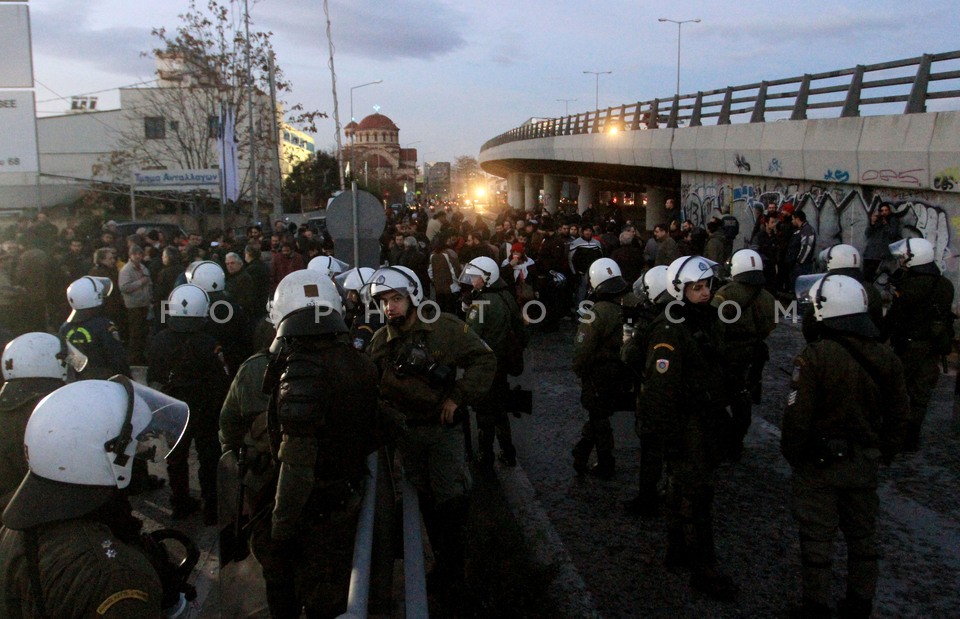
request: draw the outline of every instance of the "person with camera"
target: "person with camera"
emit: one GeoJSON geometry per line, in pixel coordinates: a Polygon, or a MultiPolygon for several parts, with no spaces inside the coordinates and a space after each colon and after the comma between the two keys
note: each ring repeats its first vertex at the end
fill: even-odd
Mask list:
{"type": "Polygon", "coordinates": [[[839,604],[839,617],[869,618],[878,578],[878,553],[876,538],[878,464],[889,464],[898,452],[911,411],[904,379],[904,369],[894,352],[876,340],[879,333],[868,315],[867,299],[862,284],[845,275],[828,274],[815,280],[806,296],[812,304],[820,338],[808,344],[796,358],[782,424],[781,452],[792,468],[791,489],[791,510],[799,526],[803,594],[801,613],[804,617],[831,617],[833,540],[839,527],[847,544],[847,595],[839,604]]]}
{"type": "MultiPolygon", "coordinates": [[[[492,471],[494,461],[493,445],[495,436],[501,448],[499,460],[508,467],[516,466],[516,450],[513,444],[509,418],[506,410],[509,386],[507,377],[508,359],[512,338],[522,339],[525,335],[520,310],[507,285],[501,278],[496,261],[487,257],[477,257],[466,264],[460,278],[465,290],[463,303],[467,325],[492,348],[497,358],[497,369],[490,389],[476,405],[479,450],[477,462],[481,470],[492,471]]],[[[521,348],[525,345],[526,341],[519,341],[521,348]]]]}
{"type": "MultiPolygon", "coordinates": [[[[574,342],[573,369],[581,383],[581,405],[587,410],[588,418],[582,427],[580,438],[572,450],[573,467],[578,475],[586,474],[591,452],[596,449],[597,459],[591,472],[605,480],[612,479],[615,474],[614,441],[610,418],[616,410],[627,410],[617,406],[623,402],[622,396],[629,391],[630,383],[625,366],[619,357],[623,339],[623,311],[624,299],[632,289],[621,275],[620,267],[611,258],[599,258],[590,265],[587,275],[590,287],[589,298],[594,304],[581,316],[574,342]]],[[[626,304],[636,304],[632,298],[626,304]]]]}
{"type": "Polygon", "coordinates": [[[449,313],[441,313],[435,303],[425,302],[422,283],[412,270],[401,266],[380,268],[372,276],[366,294],[378,302],[388,324],[376,332],[367,350],[381,372],[380,396],[384,404],[399,412],[405,420],[407,431],[397,442],[408,479],[419,493],[421,510],[437,562],[430,582],[441,587],[444,594],[454,597],[464,579],[464,547],[470,478],[465,463],[464,441],[461,420],[468,404],[478,402],[489,391],[497,369],[497,359],[490,347],[461,320],[449,313]],[[462,377],[457,378],[458,367],[463,369],[462,377]]]}

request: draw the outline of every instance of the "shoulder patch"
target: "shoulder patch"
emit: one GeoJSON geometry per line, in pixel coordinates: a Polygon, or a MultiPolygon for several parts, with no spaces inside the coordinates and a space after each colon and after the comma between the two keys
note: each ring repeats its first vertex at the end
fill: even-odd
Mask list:
{"type": "Polygon", "coordinates": [[[580,330],[577,334],[575,339],[576,343],[581,344],[584,342],[586,335],[584,331],[580,330]]]}
{"type": "Polygon", "coordinates": [[[112,606],[121,601],[127,599],[134,599],[143,602],[149,602],[149,595],[144,591],[136,589],[128,589],[114,593],[104,600],[97,608],[97,615],[104,616],[112,606]]]}
{"type": "Polygon", "coordinates": [[[661,348],[665,348],[672,352],[676,349],[671,345],[667,343],[658,343],[654,345],[653,350],[656,350],[661,348]]]}
{"type": "Polygon", "coordinates": [[[657,372],[663,374],[667,372],[670,364],[670,361],[666,359],[657,359],[655,366],[657,372]]]}

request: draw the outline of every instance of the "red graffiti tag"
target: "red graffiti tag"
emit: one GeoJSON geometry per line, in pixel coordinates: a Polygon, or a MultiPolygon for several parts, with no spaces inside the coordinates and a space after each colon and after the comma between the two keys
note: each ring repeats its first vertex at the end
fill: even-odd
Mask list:
{"type": "Polygon", "coordinates": [[[867,170],[862,173],[861,178],[861,182],[877,181],[886,182],[900,182],[920,186],[920,181],[916,173],[925,171],[922,169],[917,169],[902,171],[887,169],[882,170],[867,170]]]}

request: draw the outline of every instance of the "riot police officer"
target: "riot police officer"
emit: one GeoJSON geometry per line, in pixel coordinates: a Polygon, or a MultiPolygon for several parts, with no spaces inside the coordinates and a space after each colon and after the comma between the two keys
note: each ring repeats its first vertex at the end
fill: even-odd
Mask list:
{"type": "Polygon", "coordinates": [[[950,280],[942,276],[935,260],[934,247],[928,240],[921,238],[900,240],[890,245],[890,251],[899,261],[904,271],[895,282],[896,292],[891,306],[885,317],[881,333],[884,340],[888,337],[903,365],[908,393],[910,397],[911,418],[903,449],[911,452],[919,450],[921,430],[932,392],[939,376],[939,363],[941,356],[949,354],[952,349],[954,316],[951,311],[954,295],[954,288],[950,280]]]}
{"type": "Polygon", "coordinates": [[[615,473],[614,442],[610,418],[623,400],[623,395],[629,388],[628,374],[619,354],[623,338],[623,315],[621,303],[632,287],[621,276],[620,265],[608,258],[599,258],[590,265],[587,275],[590,287],[589,297],[594,303],[581,317],[574,343],[573,369],[581,382],[581,404],[587,410],[588,418],[581,429],[581,437],[572,450],[574,470],[580,475],[586,472],[591,452],[596,448],[597,460],[591,472],[602,478],[611,479],[615,473]]]}
{"type": "Polygon", "coordinates": [[[88,361],[86,368],[77,375],[79,380],[92,379],[105,379],[117,374],[131,376],[127,353],[120,339],[118,328],[104,313],[104,303],[111,293],[113,285],[109,278],[86,276],[71,283],[67,290],[67,298],[72,310],[67,320],[60,328],[59,334],[87,357],[88,361]]]}
{"type": "Polygon", "coordinates": [[[234,376],[241,365],[253,351],[251,341],[248,316],[226,291],[225,276],[223,269],[218,263],[211,261],[202,261],[190,265],[185,272],[186,281],[203,289],[208,294],[210,307],[209,318],[204,325],[204,330],[222,346],[223,355],[230,377],[234,376]]]}
{"type": "Polygon", "coordinates": [[[672,299],[666,292],[667,287],[666,274],[668,267],[661,264],[648,270],[634,284],[634,293],[640,301],[625,321],[621,359],[633,375],[634,382],[637,387],[635,432],[640,441],[640,454],[639,489],[636,497],[624,502],[624,508],[630,515],[651,516],[657,513],[660,501],[659,486],[662,478],[663,460],[662,437],[654,430],[650,421],[644,422],[644,411],[642,405],[641,388],[646,362],[649,335],[654,323],[662,314],[666,306],[672,299]]]}
{"type": "Polygon", "coordinates": [[[204,523],[210,525],[216,523],[217,502],[216,473],[220,452],[218,437],[218,422],[220,410],[229,386],[229,380],[219,342],[204,331],[210,309],[209,298],[204,290],[194,284],[183,284],[172,291],[160,318],[167,327],[155,336],[147,352],[148,366],[147,381],[152,385],[158,385],[161,391],[188,403],[191,411],[190,423],[183,440],[167,460],[174,520],[187,518],[201,506],[190,494],[188,457],[191,440],[195,444],[199,463],[198,471],[204,510],[204,523]]]}
{"type": "Polygon", "coordinates": [[[157,618],[164,608],[168,616],[185,607],[190,588],[185,583],[200,554],[194,545],[182,535],[177,537],[188,551],[188,560],[182,569],[168,564],[153,535],[141,535],[142,522],[133,514],[124,489],[129,484],[139,440],[148,441],[161,457],[175,445],[187,422],[187,406],[118,375],[117,381],[90,380],[69,384],[51,393],[36,407],[27,425],[23,441],[29,456],[29,470],[3,514],[4,527],[0,541],[0,615],[7,617],[58,617],[157,618]]]}
{"type": "Polygon", "coordinates": [[[464,547],[470,477],[464,463],[464,443],[460,414],[465,414],[467,404],[478,402],[489,390],[496,371],[496,357],[490,348],[455,315],[440,312],[436,303],[424,301],[423,286],[414,272],[408,268],[391,266],[379,269],[372,277],[367,294],[378,301],[388,324],[375,334],[367,351],[381,372],[380,393],[385,405],[397,410],[404,418],[408,430],[397,442],[408,479],[420,494],[420,506],[437,562],[431,580],[448,593],[456,591],[464,578],[464,547]],[[457,368],[463,368],[463,375],[457,379],[457,368]]]}
{"type": "Polygon", "coordinates": [[[868,315],[878,329],[882,328],[883,314],[883,304],[880,292],[872,282],[864,281],[864,268],[860,253],[855,247],[847,244],[837,244],[822,251],[817,260],[823,265],[827,272],[851,277],[863,284],[868,300],[868,315]]]}
{"type": "Polygon", "coordinates": [[[273,501],[273,509],[252,524],[251,549],[263,567],[271,616],[279,618],[297,618],[305,606],[308,616],[334,616],[345,612],[355,533],[363,489],[369,474],[365,458],[383,443],[384,430],[377,402],[377,370],[373,363],[347,340],[340,295],[330,278],[313,270],[297,270],[285,276],[276,289],[270,312],[278,330],[264,387],[272,396],[267,418],[274,446],[273,456],[279,471],[274,495],[264,499],[267,507],[273,501]]]}
{"type": "Polygon", "coordinates": [[[666,498],[668,547],[665,563],[669,569],[691,569],[690,586],[722,601],[732,599],[737,590],[730,577],[719,571],[714,547],[712,513],[716,471],[722,455],[722,437],[729,431],[730,419],[726,407],[729,402],[721,352],[722,333],[716,311],[709,303],[716,264],[699,256],[685,256],[672,261],[667,272],[667,292],[673,300],[654,324],[650,333],[642,391],[644,418],[662,438],[669,491],[666,498]]]}
{"type": "Polygon", "coordinates": [[[485,255],[473,259],[465,265],[460,280],[463,285],[467,325],[482,338],[493,351],[497,358],[497,370],[488,393],[475,405],[477,420],[479,453],[476,460],[482,469],[492,470],[494,455],[493,450],[494,436],[498,440],[501,451],[498,459],[507,466],[516,466],[516,449],[513,443],[509,419],[506,409],[509,386],[507,376],[506,358],[510,338],[525,336],[520,310],[513,295],[501,277],[497,262],[485,255]]]}
{"type": "Polygon", "coordinates": [[[849,276],[829,274],[816,280],[809,292],[815,318],[820,325],[820,339],[807,345],[796,358],[782,426],[781,451],[792,467],[791,510],[799,525],[803,591],[803,617],[831,617],[832,559],[837,527],[843,532],[847,547],[847,592],[839,607],[841,617],[866,619],[870,616],[878,573],[876,538],[878,463],[889,463],[899,449],[910,414],[904,370],[896,355],[875,339],[879,333],[868,314],[867,298],[862,285],[849,276]]]}
{"type": "Polygon", "coordinates": [[[730,385],[732,421],[726,441],[726,458],[738,463],[742,457],[743,441],[751,423],[751,404],[760,402],[763,369],[770,355],[765,340],[776,326],[775,299],[765,288],[764,264],[758,253],[751,249],[740,249],[732,255],[730,261],[731,281],[720,288],[715,294],[711,303],[720,312],[725,324],[723,350],[726,376],[732,381],[730,385]]]}
{"type": "MultiPolygon", "coordinates": [[[[346,271],[335,276],[334,280],[341,286],[345,293],[344,307],[345,311],[345,318],[353,346],[360,351],[365,351],[374,333],[385,324],[383,315],[373,301],[364,301],[361,297],[361,291],[369,282],[374,270],[368,267],[361,267],[346,271]]],[[[330,258],[325,256],[319,256],[316,258],[330,258]]]]}
{"type": "Polygon", "coordinates": [[[9,342],[2,352],[2,373],[5,381],[0,391],[0,505],[4,504],[22,480],[28,469],[23,450],[23,438],[28,419],[36,404],[45,396],[65,384],[68,378],[68,359],[75,356],[70,353],[68,345],[57,337],[46,333],[33,332],[22,335],[9,342]]]}

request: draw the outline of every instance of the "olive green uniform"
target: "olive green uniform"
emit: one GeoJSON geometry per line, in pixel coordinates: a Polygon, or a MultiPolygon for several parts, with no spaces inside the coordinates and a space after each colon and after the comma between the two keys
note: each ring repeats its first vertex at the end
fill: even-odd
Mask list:
{"type": "Polygon", "coordinates": [[[889,337],[896,353],[903,365],[912,414],[903,449],[914,450],[918,449],[921,429],[932,393],[940,374],[939,363],[941,355],[950,353],[949,341],[945,347],[938,346],[937,335],[934,330],[935,322],[944,327],[953,320],[950,310],[953,302],[954,288],[951,282],[937,272],[917,272],[924,267],[937,268],[932,265],[910,268],[897,285],[892,305],[885,318],[882,334],[889,337]]]}
{"type": "Polygon", "coordinates": [[[483,289],[473,300],[467,312],[466,323],[493,351],[497,359],[497,370],[490,388],[484,397],[474,405],[477,415],[479,462],[483,465],[492,465],[494,435],[498,440],[506,461],[515,461],[516,451],[513,445],[509,418],[505,410],[509,387],[505,362],[507,351],[507,341],[512,332],[511,324],[514,319],[519,321],[520,309],[505,283],[499,279],[490,286],[483,289]]]}
{"type": "Polygon", "coordinates": [[[461,407],[480,400],[490,389],[497,367],[496,357],[488,345],[462,321],[451,314],[439,313],[432,322],[416,319],[411,325],[398,328],[389,324],[376,332],[367,351],[381,371],[380,395],[385,406],[399,411],[405,420],[408,430],[397,442],[407,478],[419,493],[421,511],[437,561],[435,573],[457,584],[463,579],[466,516],[468,509],[467,495],[470,479],[465,463],[462,425],[442,426],[440,420],[442,404],[447,397],[461,407]],[[425,366],[446,369],[446,380],[426,371],[425,366]],[[453,381],[457,368],[463,368],[463,376],[453,381]],[[421,364],[410,364],[413,357],[421,359],[421,364]]]}
{"type": "Polygon", "coordinates": [[[641,396],[645,419],[662,438],[668,481],[667,507],[668,543],[667,564],[693,567],[695,577],[713,572],[716,564],[712,523],[712,507],[715,485],[714,477],[722,454],[721,441],[731,423],[725,408],[728,398],[721,354],[721,327],[714,308],[708,305],[670,303],[652,326],[641,396]]]}
{"type": "Polygon", "coordinates": [[[790,393],[784,413],[781,441],[781,451],[793,469],[791,484],[791,509],[799,525],[804,602],[829,607],[831,597],[833,544],[837,529],[842,530],[847,546],[847,606],[852,611],[860,610],[855,616],[869,617],[870,600],[874,597],[878,572],[875,532],[878,509],[877,482],[878,462],[889,462],[898,451],[910,412],[902,365],[892,351],[882,344],[861,337],[834,332],[806,346],[795,361],[790,393]]]}
{"type": "Polygon", "coordinates": [[[608,300],[599,300],[581,318],[574,340],[573,370],[581,382],[581,405],[587,410],[588,418],[581,430],[581,438],[573,449],[575,468],[581,473],[592,450],[596,447],[598,472],[612,476],[614,464],[613,451],[615,443],[609,419],[622,403],[624,394],[629,392],[630,382],[626,368],[620,358],[620,350],[623,340],[623,312],[621,304],[608,300]]]}
{"type": "Polygon", "coordinates": [[[731,395],[731,405],[732,421],[726,447],[728,458],[739,461],[743,446],[743,440],[751,423],[751,404],[760,400],[763,368],[770,355],[765,340],[776,326],[775,298],[761,285],[733,281],[718,289],[710,304],[718,308],[725,323],[724,328],[723,353],[726,374],[731,383],[728,388],[731,395]]]}
{"type": "Polygon", "coordinates": [[[367,357],[353,348],[345,336],[326,335],[285,338],[273,361],[266,384],[273,394],[273,406],[267,413],[274,442],[280,445],[274,457],[278,473],[275,492],[263,492],[254,513],[268,515],[254,518],[251,528],[250,548],[262,567],[272,617],[299,617],[304,606],[308,616],[334,616],[345,612],[356,528],[364,485],[369,474],[365,458],[381,445],[381,415],[377,404],[376,369],[367,357]]]}
{"type": "Polygon", "coordinates": [[[269,353],[263,351],[253,355],[242,364],[233,380],[220,412],[220,423],[219,438],[223,452],[232,451],[238,452],[241,446],[245,448],[246,473],[243,482],[249,489],[247,496],[248,500],[261,489],[272,467],[267,430],[266,413],[269,403],[269,395],[263,393],[264,376],[270,361],[269,353]]]}
{"type": "MultiPolygon", "coordinates": [[[[99,617],[122,619],[155,619],[160,616],[162,595],[161,581],[146,555],[140,550],[119,540],[106,525],[92,520],[76,519],[39,526],[38,541],[39,571],[46,617],[59,619],[99,617]]],[[[24,546],[24,532],[2,529],[0,547],[0,616],[11,619],[25,619],[37,616],[24,546]]]]}

